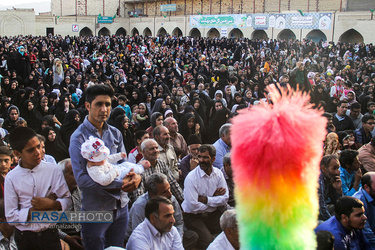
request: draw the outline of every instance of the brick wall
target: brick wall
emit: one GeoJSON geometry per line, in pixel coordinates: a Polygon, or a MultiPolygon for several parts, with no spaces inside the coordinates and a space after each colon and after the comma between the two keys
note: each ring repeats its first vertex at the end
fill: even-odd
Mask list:
{"type": "MultiPolygon", "coordinates": [[[[160,9],[161,4],[177,4],[177,11],[167,14],[172,16],[179,15],[183,15],[186,7],[186,15],[197,15],[198,13],[206,15],[209,14],[211,8],[211,14],[240,14],[242,9],[242,14],[254,12],[254,1],[255,1],[255,13],[272,12],[274,13],[279,11],[279,4],[281,11],[294,11],[301,10],[304,12],[311,11],[309,12],[324,11],[340,11],[340,3],[344,11],[346,7],[346,0],[238,0],[233,0],[233,12],[232,9],[232,0],[164,0],[150,3],[147,4],[147,11],[145,2],[136,2],[136,8],[143,9],[145,14],[147,12],[148,16],[162,16],[160,9]]],[[[77,0],[77,8],[78,15],[85,15],[87,10],[87,15],[94,15],[103,14],[103,0],[77,0]]],[[[63,8],[62,15],[75,15],[76,11],[75,0],[52,0],[52,14],[61,15],[61,1],[63,8]]],[[[104,11],[106,16],[113,16],[116,12],[119,5],[119,0],[105,0],[105,7],[104,11]]],[[[120,0],[121,14],[127,16],[127,11],[132,11],[135,5],[131,2],[126,2],[126,8],[124,11],[124,0],[120,0]]]]}
{"type": "MultiPolygon", "coordinates": [[[[82,16],[83,15],[92,15],[94,16],[99,14],[107,16],[114,16],[116,13],[119,6],[119,1],[113,0],[104,0],[104,4],[102,0],[77,0],[77,14],[82,16]],[[103,3],[105,7],[103,10],[103,3]]],[[[51,7],[51,11],[53,15],[59,16],[76,15],[76,0],[52,0],[51,7]],[[62,7],[62,13],[61,10],[61,5],[62,7]]],[[[120,11],[122,12],[121,15],[123,15],[123,8],[124,4],[123,5],[123,0],[120,1],[122,9],[121,7],[120,11]]]]}
{"type": "Polygon", "coordinates": [[[327,1],[323,0],[319,0],[319,11],[339,11],[340,9],[340,3],[342,3],[342,10],[344,11],[346,7],[346,1],[344,0],[333,0],[327,1]]]}

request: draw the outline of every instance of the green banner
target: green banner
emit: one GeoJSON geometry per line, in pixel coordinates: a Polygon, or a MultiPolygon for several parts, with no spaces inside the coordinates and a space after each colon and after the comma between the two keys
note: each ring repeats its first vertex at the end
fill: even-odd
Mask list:
{"type": "Polygon", "coordinates": [[[332,13],[328,12],[315,12],[305,13],[296,11],[295,13],[255,14],[244,14],[222,15],[190,15],[190,28],[242,28],[251,27],[254,29],[269,29],[267,28],[284,29],[331,29],[332,21],[332,13]]]}
{"type": "Polygon", "coordinates": [[[107,16],[98,16],[98,23],[113,23],[113,17],[107,16]]]}
{"type": "Polygon", "coordinates": [[[208,28],[215,27],[219,28],[222,27],[245,28],[246,26],[246,22],[247,16],[243,14],[236,14],[232,15],[191,15],[190,18],[190,27],[193,28],[208,28]]]}

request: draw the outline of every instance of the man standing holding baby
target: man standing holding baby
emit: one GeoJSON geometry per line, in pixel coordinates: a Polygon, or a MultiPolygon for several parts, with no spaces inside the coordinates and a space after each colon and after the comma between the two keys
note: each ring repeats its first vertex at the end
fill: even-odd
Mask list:
{"type": "Polygon", "coordinates": [[[85,105],[89,113],[82,124],[76,130],[71,137],[69,150],[72,161],[73,172],[79,187],[82,191],[82,211],[114,211],[114,219],[113,223],[82,223],[82,229],[83,243],[86,249],[92,250],[105,248],[111,246],[123,247],[128,221],[128,206],[122,207],[120,200],[120,191],[130,192],[136,189],[141,181],[141,177],[133,172],[130,172],[124,180],[115,179],[110,185],[103,186],[93,181],[88,174],[86,166],[87,162],[81,155],[81,145],[91,136],[97,137],[104,141],[105,145],[109,148],[111,154],[122,152],[126,152],[123,143],[123,139],[121,133],[115,128],[107,124],[106,120],[108,119],[111,109],[111,99],[114,94],[113,90],[110,86],[104,85],[93,85],[86,89],[86,100],[85,105]]]}

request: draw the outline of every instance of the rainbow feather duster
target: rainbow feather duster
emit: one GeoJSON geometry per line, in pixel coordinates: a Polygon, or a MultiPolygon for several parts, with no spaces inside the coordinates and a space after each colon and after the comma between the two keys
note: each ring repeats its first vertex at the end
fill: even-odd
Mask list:
{"type": "Polygon", "coordinates": [[[319,163],[323,150],[323,142],[326,132],[326,119],[321,116],[321,112],[313,109],[308,103],[309,97],[299,92],[283,91],[281,95],[273,84],[268,89],[274,105],[260,105],[245,111],[233,119],[233,126],[231,130],[232,152],[231,156],[235,185],[236,206],[240,232],[240,239],[241,249],[316,249],[315,235],[313,231],[317,223],[318,207],[318,198],[317,193],[319,170],[319,163]]]}

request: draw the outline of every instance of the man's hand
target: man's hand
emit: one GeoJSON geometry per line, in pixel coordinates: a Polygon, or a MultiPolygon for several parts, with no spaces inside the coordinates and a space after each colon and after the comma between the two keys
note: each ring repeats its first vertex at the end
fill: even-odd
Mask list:
{"type": "Polygon", "coordinates": [[[225,188],[219,188],[214,192],[213,196],[220,196],[225,194],[226,190],[225,188]]]}
{"type": "Polygon", "coordinates": [[[355,173],[355,181],[356,181],[360,182],[362,178],[362,173],[360,167],[355,173]]]}
{"type": "Polygon", "coordinates": [[[120,188],[125,192],[129,192],[133,191],[138,188],[139,185],[142,179],[140,175],[134,173],[134,171],[130,171],[132,172],[129,172],[125,178],[124,178],[122,187],[120,188]],[[127,177],[129,177],[131,178],[128,182],[127,177]]]}
{"type": "Polygon", "coordinates": [[[198,122],[197,124],[196,122],[195,127],[196,134],[199,134],[200,130],[199,132],[200,126],[198,122]]]}
{"type": "Polygon", "coordinates": [[[57,210],[61,210],[61,206],[60,202],[52,200],[53,199],[42,197],[35,197],[31,200],[31,204],[35,210],[40,211],[57,210]]]}
{"type": "Polygon", "coordinates": [[[123,181],[123,185],[124,185],[131,181],[132,177],[130,176],[125,176],[122,181],[123,181]]]}
{"type": "Polygon", "coordinates": [[[200,202],[206,204],[207,204],[208,199],[207,198],[206,196],[198,196],[198,202],[200,202]]]}
{"type": "Polygon", "coordinates": [[[332,186],[336,191],[338,194],[342,195],[342,182],[340,176],[336,176],[336,179],[332,182],[332,186]]]}
{"type": "Polygon", "coordinates": [[[199,163],[198,159],[196,159],[192,158],[190,161],[190,170],[192,170],[196,168],[199,164],[199,163]]]}
{"type": "Polygon", "coordinates": [[[331,132],[336,132],[336,127],[332,124],[330,125],[329,126],[330,131],[331,129],[331,132]]]}
{"type": "Polygon", "coordinates": [[[55,123],[59,123],[58,119],[54,116],[53,115],[52,119],[55,123]]]}
{"type": "Polygon", "coordinates": [[[357,191],[359,190],[359,185],[362,178],[362,174],[361,169],[360,167],[355,173],[354,180],[353,188],[357,191]]]}
{"type": "Polygon", "coordinates": [[[54,193],[49,194],[46,198],[48,198],[55,201],[57,200],[57,195],[54,193]]]}
{"type": "Polygon", "coordinates": [[[37,211],[34,207],[31,207],[29,210],[27,220],[28,222],[31,218],[32,212],[37,211]]]}
{"type": "Polygon", "coordinates": [[[76,235],[71,236],[67,235],[64,240],[66,242],[67,242],[72,249],[79,249],[83,250],[84,249],[81,243],[80,244],[81,240],[81,237],[80,237],[76,235]]]}

